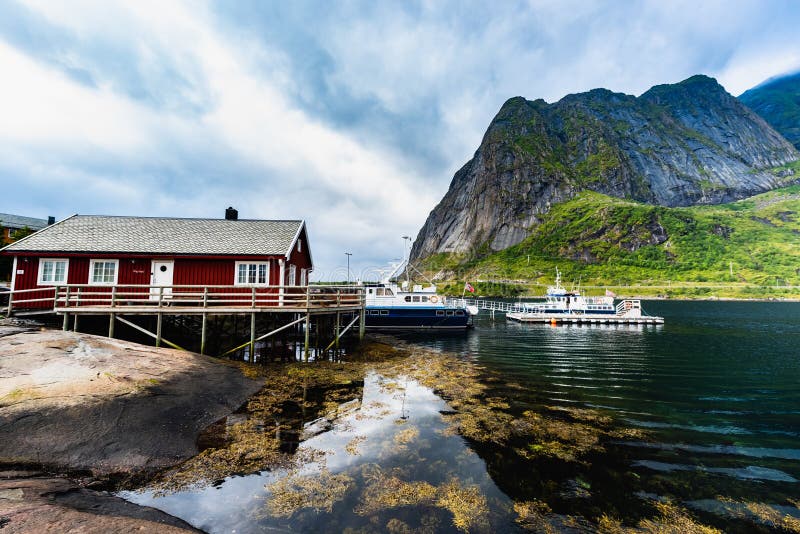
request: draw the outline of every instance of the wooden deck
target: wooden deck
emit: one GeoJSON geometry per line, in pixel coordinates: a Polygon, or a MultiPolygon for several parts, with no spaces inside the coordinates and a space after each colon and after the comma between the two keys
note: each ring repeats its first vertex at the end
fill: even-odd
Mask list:
{"type": "Polygon", "coordinates": [[[102,286],[83,284],[70,284],[43,288],[17,290],[1,294],[9,300],[0,303],[0,313],[17,316],[55,314],[63,316],[63,330],[69,329],[71,318],[73,330],[78,331],[78,317],[92,315],[108,316],[108,337],[114,337],[115,323],[119,322],[154,338],[158,347],[162,342],[175,348],[182,348],[162,337],[162,320],[163,316],[198,315],[202,317],[200,336],[200,352],[205,353],[208,317],[214,315],[250,315],[250,340],[222,354],[226,355],[249,345],[251,355],[257,342],[303,322],[306,360],[309,353],[309,335],[313,316],[318,325],[322,315],[335,316],[331,346],[338,345],[340,337],[358,321],[359,337],[364,337],[365,321],[364,317],[365,299],[364,288],[356,285],[334,286],[319,285],[301,286],[243,286],[221,285],[207,286],[185,285],[181,286],[117,285],[102,286]],[[261,336],[256,333],[256,317],[260,314],[280,314],[288,323],[261,336]],[[152,332],[129,321],[132,316],[153,316],[157,318],[156,331],[152,332]],[[343,313],[346,317],[355,316],[344,329],[341,321],[343,313]]]}
{"type": "Polygon", "coordinates": [[[72,284],[8,292],[9,301],[0,310],[10,315],[24,315],[30,313],[81,314],[102,314],[115,313],[137,315],[166,314],[170,315],[193,314],[289,313],[309,313],[313,314],[357,311],[365,306],[364,289],[358,286],[261,286],[257,287],[237,286],[160,286],[120,285],[102,286],[82,284],[72,284]]]}

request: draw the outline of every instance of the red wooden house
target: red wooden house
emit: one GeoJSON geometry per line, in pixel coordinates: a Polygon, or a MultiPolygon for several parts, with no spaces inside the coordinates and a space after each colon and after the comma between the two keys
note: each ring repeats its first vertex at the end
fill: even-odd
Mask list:
{"type": "Polygon", "coordinates": [[[138,285],[146,292],[153,286],[229,286],[248,292],[255,288],[286,286],[306,286],[313,264],[305,224],[303,220],[238,220],[236,209],[228,208],[225,219],[164,218],[75,215],[56,223],[4,248],[0,252],[13,257],[12,290],[46,289],[73,284],[96,286],[98,291],[118,285],[138,285]]]}

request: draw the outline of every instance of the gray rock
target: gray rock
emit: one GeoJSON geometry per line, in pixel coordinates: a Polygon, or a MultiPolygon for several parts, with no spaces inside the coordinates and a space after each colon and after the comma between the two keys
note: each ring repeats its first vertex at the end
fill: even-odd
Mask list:
{"type": "Polygon", "coordinates": [[[135,505],[115,496],[82,488],[67,480],[46,478],[25,478],[21,479],[0,480],[0,527],[3,533],[53,533],[80,532],[89,534],[157,532],[168,534],[181,534],[202,532],[183,521],[153,508],[135,505]]]}
{"type": "Polygon", "coordinates": [[[203,429],[240,407],[263,383],[245,377],[240,370],[221,361],[191,353],[169,349],[158,349],[113,339],[62,331],[39,331],[0,337],[0,464],[38,466],[63,472],[87,471],[96,476],[115,475],[144,476],[187,459],[198,452],[196,441],[203,429]]]}
{"type": "Polygon", "coordinates": [[[456,173],[444,198],[432,211],[412,247],[413,261],[441,252],[466,253],[483,249],[500,250],[521,242],[554,204],[571,199],[583,189],[664,206],[681,206],[729,202],[785,185],[788,179],[768,170],[800,159],[800,153],[760,118],[729,94],[712,78],[697,75],[680,83],[653,87],[639,98],[602,89],[568,96],[553,104],[516,97],[507,101],[493,120],[473,158],[456,173]]]}

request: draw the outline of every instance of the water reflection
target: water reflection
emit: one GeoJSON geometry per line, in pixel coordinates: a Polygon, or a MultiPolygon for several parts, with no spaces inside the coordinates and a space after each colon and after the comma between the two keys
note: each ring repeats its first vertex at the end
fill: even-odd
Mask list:
{"type": "Polygon", "coordinates": [[[440,412],[448,412],[451,407],[430,389],[412,380],[391,379],[370,372],[364,379],[363,393],[356,403],[339,410],[339,414],[333,423],[324,418],[307,422],[302,430],[306,439],[299,444],[298,451],[315,451],[310,456],[319,459],[291,470],[283,469],[246,476],[229,477],[214,486],[157,497],[157,491],[123,492],[123,498],[163,510],[209,532],[249,531],[267,529],[324,532],[340,532],[345,527],[382,531],[389,525],[397,530],[402,522],[412,528],[434,526],[437,532],[459,531],[453,520],[468,511],[451,511],[444,500],[444,492],[462,491],[472,495],[484,508],[469,526],[470,531],[508,531],[517,529],[510,499],[495,486],[484,462],[459,436],[448,433],[440,412]],[[374,501],[380,490],[375,484],[397,484],[396,480],[406,484],[425,484],[433,493],[419,502],[416,510],[409,504],[393,506],[389,495],[383,495],[383,506],[376,506],[374,501]],[[292,509],[291,503],[313,504],[292,509]],[[330,492],[337,484],[342,493],[330,492]]]}

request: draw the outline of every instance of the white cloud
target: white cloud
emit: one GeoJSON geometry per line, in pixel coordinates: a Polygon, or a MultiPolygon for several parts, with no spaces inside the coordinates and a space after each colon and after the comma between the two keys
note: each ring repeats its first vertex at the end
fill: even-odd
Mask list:
{"type": "Polygon", "coordinates": [[[623,3],[540,1],[495,4],[469,3],[344,4],[331,11],[291,3],[274,9],[308,10],[303,16],[288,19],[314,26],[299,42],[278,40],[277,35],[294,35],[300,28],[279,28],[268,15],[242,31],[243,19],[225,25],[219,12],[229,6],[178,2],[117,2],[25,0],[26,7],[70,37],[75,45],[40,55],[0,39],[0,117],[0,180],[23,184],[24,191],[0,204],[2,211],[22,209],[47,213],[93,212],[201,216],[219,216],[226,205],[236,205],[244,217],[306,217],[320,272],[343,265],[343,250],[351,250],[363,262],[394,258],[402,248],[401,235],[415,233],[445,190],[453,173],[472,155],[493,115],[505,99],[516,95],[553,101],[569,93],[600,87],[637,94],[654,84],[674,82],[699,72],[716,76],[734,95],[778,72],[800,67],[800,44],[794,34],[800,15],[778,2],[766,7],[760,2],[645,2],[623,3]],[[338,97],[375,107],[388,120],[375,126],[360,123],[357,131],[309,110],[337,111],[338,97]],[[298,66],[314,54],[321,54],[318,81],[325,91],[298,77],[298,66]],[[104,45],[130,52],[130,64],[105,68],[104,45]],[[392,133],[391,117],[422,117],[426,124],[392,133]],[[95,86],[76,81],[63,69],[87,71],[95,86]],[[403,146],[425,147],[430,154],[402,153],[403,146]],[[437,163],[435,169],[420,161],[428,157],[437,163]],[[124,84],[135,84],[146,99],[124,84]],[[406,144],[400,135],[418,136],[406,144]]]}

